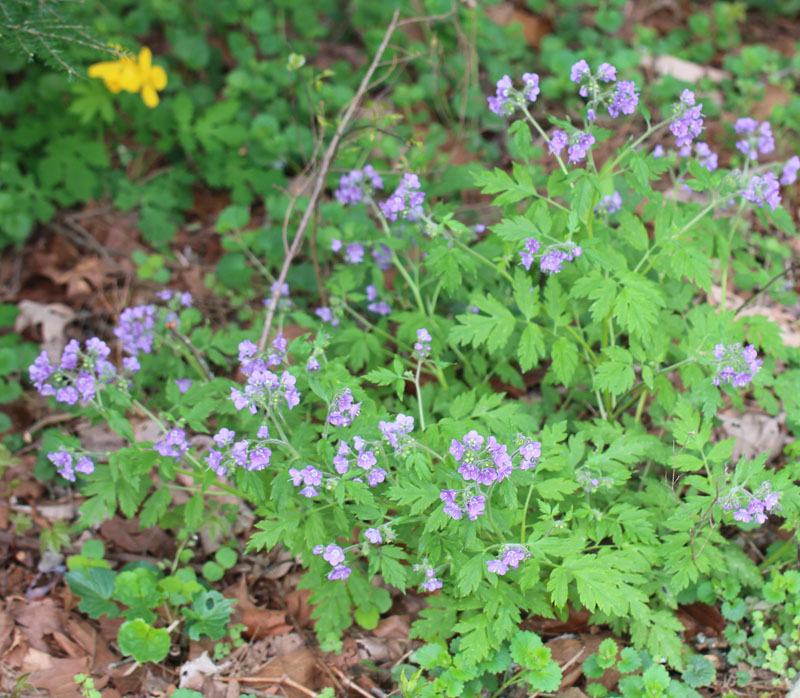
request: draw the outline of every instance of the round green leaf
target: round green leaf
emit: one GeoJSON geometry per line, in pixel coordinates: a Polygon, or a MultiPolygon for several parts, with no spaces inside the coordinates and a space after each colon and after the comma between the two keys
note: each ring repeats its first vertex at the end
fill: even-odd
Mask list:
{"type": "Polygon", "coordinates": [[[234,566],[237,560],[237,555],[235,551],[229,547],[224,546],[215,552],[215,559],[218,564],[225,569],[229,569],[234,566]]]}
{"type": "Polygon", "coordinates": [[[224,575],[224,569],[220,565],[213,561],[208,561],[203,565],[202,572],[203,575],[208,581],[213,582],[219,581],[224,575]]]}
{"type": "Polygon", "coordinates": [[[170,647],[170,636],[166,629],[153,627],[140,618],[123,622],[118,632],[118,645],[123,654],[132,656],[140,663],[151,661],[156,663],[162,661],[168,654],[170,647]]]}

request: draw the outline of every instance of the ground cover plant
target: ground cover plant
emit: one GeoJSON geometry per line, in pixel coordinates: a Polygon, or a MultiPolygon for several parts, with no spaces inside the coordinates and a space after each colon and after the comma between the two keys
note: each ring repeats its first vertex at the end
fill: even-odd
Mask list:
{"type": "MultiPolygon", "coordinates": [[[[465,29],[478,31],[482,8],[426,6],[435,19],[412,18],[354,3],[354,26],[382,21],[369,37],[369,62],[341,85],[308,61],[303,48],[317,37],[308,25],[278,62],[263,60],[265,36],[279,35],[293,9],[271,15],[241,2],[204,8],[194,18],[228,23],[237,69],[222,70],[228,55],[174,24],[169,41],[185,69],[206,70],[226,96],[162,62],[157,48],[116,48],[89,67],[72,112],[80,123],[67,150],[88,160],[47,194],[34,186],[58,170],[42,102],[34,124],[13,123],[7,183],[35,193],[38,209],[9,205],[3,234],[21,243],[35,222],[105,190],[119,208],[136,208],[151,251],[134,256],[138,277],[152,283],[104,331],[70,339],[60,351],[19,360],[28,347],[17,333],[5,335],[9,387],[25,367],[34,390],[69,419],[81,416],[117,434],[117,448],[91,449],[71,429],[45,429],[37,448],[36,476],[81,497],[78,520],[43,537],[52,553],[116,515],[172,533],[179,546],[172,558],[113,567],[93,535],[65,561],[64,580],[82,612],[101,623],[117,617],[116,645],[133,663],[162,663],[204,637],[219,662],[243,642],[233,602],[213,587],[244,557],[285,549],[302,573],[297,588],[308,590],[320,650],[340,653],[349,628],[373,629],[404,594],[424,598],[408,635],[420,641],[392,676],[404,696],[501,696],[522,690],[556,695],[569,668],[531,624],[536,618],[568,622],[578,611],[613,635],[573,658],[589,696],[698,696],[724,671],[743,690],[765,669],[778,688],[793,678],[800,649],[797,637],[798,448],[752,453],[719,433],[726,414],[756,408],[782,419],[791,435],[800,429],[797,348],[761,308],[796,305],[796,223],[787,207],[800,167],[790,101],[772,123],[746,97],[761,84],[754,68],[724,109],[709,88],[668,79],[649,82],[623,41],[579,43],[586,32],[565,6],[561,33],[547,37],[556,59],[522,66],[511,51],[468,66],[463,84],[454,81],[471,52],[451,56],[419,93],[404,82],[379,95],[378,72],[418,46],[411,31],[445,22],[442,34],[458,45],[465,29]],[[192,293],[172,282],[169,245],[198,181],[231,192],[214,223],[224,251],[204,283],[235,310],[213,322],[192,293]],[[726,662],[688,634],[679,608],[698,603],[721,609],[726,662]],[[88,129],[114,122],[117,99],[126,107],[125,143],[116,141],[114,168],[102,141],[89,148],[88,129]],[[447,127],[457,128],[468,145],[469,165],[454,166],[439,158],[447,127]],[[240,550],[233,532],[242,506],[254,512],[255,522],[240,550]],[[202,536],[215,542],[215,555],[198,562],[193,547],[202,536]],[[306,93],[269,107],[264,103],[282,87],[306,93]],[[279,124],[300,124],[291,143],[277,134],[279,124]],[[477,191],[484,205],[471,206],[464,190],[477,191]],[[39,129],[27,144],[18,138],[25,129],[39,129]],[[441,124],[424,124],[433,110],[442,114],[441,124]],[[178,162],[152,176],[149,165],[178,162]]],[[[104,18],[109,41],[125,26],[177,18],[175,6],[119,4],[119,14],[104,18]]],[[[692,16],[691,33],[713,25],[724,49],[739,15],[723,2],[692,16]]],[[[611,32],[620,10],[605,6],[594,19],[611,32]]],[[[94,696],[92,678],[81,676],[78,691],[94,696]]],[[[5,91],[10,102],[26,99],[21,86],[5,91]]]]}

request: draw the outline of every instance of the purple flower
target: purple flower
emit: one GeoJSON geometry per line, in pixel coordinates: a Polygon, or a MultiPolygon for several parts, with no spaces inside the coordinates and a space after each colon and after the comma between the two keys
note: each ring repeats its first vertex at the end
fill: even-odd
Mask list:
{"type": "Polygon", "coordinates": [[[223,453],[214,449],[210,449],[209,452],[205,458],[205,460],[209,467],[216,473],[218,477],[224,477],[227,473],[227,466],[222,465],[223,453]]]}
{"type": "Polygon", "coordinates": [[[568,162],[571,164],[576,163],[584,159],[586,156],[590,147],[595,143],[595,137],[591,134],[578,132],[568,148],[569,157],[568,162]]]}
{"type": "Polygon", "coordinates": [[[587,62],[582,59],[573,65],[570,72],[570,81],[580,84],[584,77],[588,76],[591,72],[587,62]]]}
{"type": "Polygon", "coordinates": [[[586,121],[588,122],[592,122],[596,120],[596,114],[595,109],[591,108],[589,108],[588,110],[587,108],[586,121]]]}
{"type": "Polygon", "coordinates": [[[773,212],[780,205],[781,199],[778,180],[774,172],[767,172],[762,176],[756,175],[752,177],[742,195],[745,199],[754,203],[757,207],[762,208],[765,202],[773,212]]]}
{"type": "Polygon", "coordinates": [[[345,260],[350,264],[355,264],[363,262],[364,256],[364,247],[358,243],[353,243],[347,246],[345,254],[345,260]]]}
{"type": "Polygon", "coordinates": [[[698,162],[710,172],[715,171],[718,167],[718,155],[711,150],[707,143],[703,142],[696,142],[695,147],[698,159],[698,162]]]}
{"type": "Polygon", "coordinates": [[[328,416],[328,421],[332,426],[341,427],[345,427],[349,426],[358,414],[360,410],[361,402],[354,402],[352,393],[349,388],[345,388],[337,397],[334,402],[328,416]]]}
{"type": "Polygon", "coordinates": [[[361,170],[351,170],[349,173],[341,175],[339,187],[335,193],[336,199],[344,205],[355,205],[361,201],[366,193],[371,194],[373,190],[383,189],[383,183],[381,178],[371,165],[367,165],[361,170]]]}
{"type": "Polygon", "coordinates": [[[429,577],[422,585],[422,587],[425,591],[432,592],[442,588],[442,581],[435,577],[429,577]]]}
{"type": "Polygon", "coordinates": [[[65,479],[74,482],[76,480],[73,468],[73,459],[71,453],[70,453],[62,448],[55,452],[48,453],[47,457],[56,467],[58,474],[65,479]]]}
{"type": "Polygon", "coordinates": [[[734,126],[735,133],[740,134],[749,134],[755,132],[758,125],[758,122],[754,119],[747,117],[743,117],[738,119],[734,126]]]}
{"type": "Polygon", "coordinates": [[[63,350],[59,368],[62,370],[73,370],[77,368],[79,349],[80,351],[80,345],[78,341],[72,338],[67,344],[63,350]]]}
{"type": "Polygon", "coordinates": [[[605,82],[611,82],[616,80],[616,68],[612,65],[604,61],[598,68],[597,76],[598,80],[605,82]]]}
{"type": "Polygon", "coordinates": [[[523,470],[534,468],[540,459],[541,453],[541,443],[536,441],[528,441],[520,447],[519,451],[523,459],[520,465],[520,469],[523,470]]]}
{"type": "Polygon", "coordinates": [[[337,239],[333,239],[331,243],[331,250],[335,253],[339,252],[342,248],[342,244],[341,240],[337,239]]]}
{"type": "Polygon", "coordinates": [[[563,268],[563,263],[568,260],[569,255],[564,251],[560,249],[554,249],[543,256],[540,261],[540,270],[544,273],[551,274],[560,272],[563,268]]]}
{"type": "Polygon", "coordinates": [[[494,573],[500,575],[505,575],[508,570],[508,566],[500,559],[492,559],[487,561],[487,568],[490,573],[494,573]]]}
{"type": "Polygon", "coordinates": [[[424,328],[417,329],[417,341],[413,344],[414,355],[418,360],[422,361],[430,354],[431,350],[430,342],[432,341],[432,338],[428,331],[424,328]]]}
{"type": "Polygon", "coordinates": [[[153,305],[144,305],[124,309],[120,316],[118,325],[114,331],[114,335],[121,340],[123,351],[134,356],[140,353],[151,353],[155,336],[155,325],[157,308],[153,305]]]}
{"type": "Polygon", "coordinates": [[[737,343],[729,346],[719,344],[715,345],[714,354],[717,362],[717,374],[713,381],[714,385],[728,383],[735,387],[743,387],[747,385],[761,368],[763,361],[758,359],[756,350],[752,344],[743,349],[741,344],[737,343]]]}
{"type": "Polygon", "coordinates": [[[235,432],[223,427],[219,431],[213,438],[219,447],[223,447],[232,444],[235,437],[235,432]]]}
{"type": "Polygon", "coordinates": [[[78,400],[80,396],[78,390],[73,386],[65,386],[65,387],[58,389],[56,393],[56,400],[59,402],[63,402],[70,405],[74,405],[78,400]]]}
{"type": "Polygon", "coordinates": [[[262,439],[268,439],[270,435],[268,427],[269,426],[263,425],[258,428],[257,434],[257,438],[262,439]]]}
{"type": "Polygon", "coordinates": [[[608,106],[608,112],[614,119],[622,113],[628,115],[633,114],[639,101],[639,97],[635,90],[635,84],[631,81],[622,81],[618,82],[610,104],[608,106]]]}
{"type": "Polygon", "coordinates": [[[682,93],[679,104],[675,107],[675,116],[670,124],[670,130],[676,138],[677,145],[680,147],[691,145],[694,139],[701,133],[703,125],[702,108],[702,104],[695,105],[695,98],[694,93],[687,89],[682,93]]]}
{"type": "Polygon", "coordinates": [[[330,563],[334,567],[344,562],[345,556],[341,547],[335,544],[327,545],[323,554],[322,555],[323,559],[330,563]]]}
{"type": "Polygon", "coordinates": [[[334,327],[339,326],[339,320],[333,316],[331,309],[327,307],[319,307],[315,309],[315,313],[324,323],[330,323],[334,327]]]}
{"type": "Polygon", "coordinates": [[[399,216],[412,221],[418,220],[423,214],[422,204],[425,198],[425,192],[420,191],[421,185],[417,174],[403,174],[401,182],[395,191],[386,201],[379,204],[380,209],[389,221],[396,221],[399,216]]]}
{"type": "Polygon", "coordinates": [[[786,186],[793,184],[797,179],[797,175],[800,168],[800,158],[796,155],[789,159],[783,167],[780,182],[781,185],[786,186]]]}
{"type": "Polygon", "coordinates": [[[540,92],[539,83],[539,76],[535,73],[523,73],[522,80],[523,78],[524,87],[522,93],[527,100],[531,102],[535,102],[540,92]]]}
{"type": "Polygon", "coordinates": [[[518,568],[519,564],[530,556],[530,553],[526,550],[518,546],[508,546],[504,552],[501,560],[509,567],[514,569],[518,568]]]}
{"type": "MultiPolygon", "coordinates": [[[[506,74],[496,82],[496,93],[494,97],[490,96],[486,98],[490,110],[499,116],[504,117],[510,115],[516,110],[516,106],[509,92],[513,87],[511,78],[506,74]]],[[[538,78],[537,80],[537,89],[538,87],[538,78]]]]}
{"type": "Polygon", "coordinates": [[[344,565],[337,565],[328,575],[327,577],[329,581],[340,580],[344,581],[350,576],[352,569],[344,565]]]}
{"type": "Polygon", "coordinates": [[[549,150],[552,154],[559,155],[562,150],[569,144],[569,138],[566,132],[557,128],[551,135],[548,145],[549,150]]]}
{"type": "Polygon", "coordinates": [[[249,340],[244,340],[238,344],[238,358],[240,363],[243,363],[253,358],[257,351],[257,346],[249,340]]]}
{"type": "Polygon", "coordinates": [[[467,502],[466,507],[469,519],[474,520],[476,519],[485,512],[485,497],[477,495],[470,498],[467,502]]]}
{"type": "Polygon", "coordinates": [[[324,551],[325,549],[323,545],[317,544],[319,545],[315,545],[312,549],[312,554],[315,555],[321,555],[324,551]]]}
{"type": "Polygon", "coordinates": [[[381,243],[374,247],[371,254],[378,268],[384,271],[388,270],[392,261],[392,254],[390,248],[381,243]]]}
{"type": "Polygon", "coordinates": [[[620,195],[616,190],[613,194],[604,196],[595,208],[595,212],[604,212],[610,215],[619,211],[622,207],[622,200],[620,195]]]}
{"type": "Polygon", "coordinates": [[[180,459],[184,453],[188,450],[190,445],[186,439],[186,435],[183,429],[177,428],[173,428],[168,431],[163,439],[155,443],[153,448],[162,456],[180,459]]]}
{"type": "Polygon", "coordinates": [[[538,253],[540,245],[538,241],[534,238],[526,238],[524,245],[524,249],[520,251],[521,261],[526,270],[529,270],[534,260],[534,256],[538,253]]]}
{"type": "Polygon", "coordinates": [[[192,379],[186,378],[181,379],[175,379],[174,382],[177,387],[182,394],[187,392],[193,383],[192,379]]]}
{"type": "Polygon", "coordinates": [[[94,472],[95,468],[94,462],[88,456],[83,456],[78,459],[75,465],[75,472],[88,475],[94,472]]]}
{"type": "Polygon", "coordinates": [[[369,487],[375,487],[379,484],[385,481],[387,473],[386,471],[380,468],[372,468],[369,472],[367,478],[369,487]]]}
{"type": "Polygon", "coordinates": [[[306,364],[306,368],[307,372],[312,372],[320,370],[320,364],[317,358],[313,356],[311,356],[306,364]]]}
{"type": "Polygon", "coordinates": [[[662,145],[661,144],[657,144],[654,149],[653,152],[653,158],[657,159],[664,156],[664,149],[662,145]]]}
{"type": "Polygon", "coordinates": [[[368,528],[364,533],[365,538],[371,543],[378,545],[382,543],[383,539],[381,533],[378,529],[374,528],[368,528]]]}

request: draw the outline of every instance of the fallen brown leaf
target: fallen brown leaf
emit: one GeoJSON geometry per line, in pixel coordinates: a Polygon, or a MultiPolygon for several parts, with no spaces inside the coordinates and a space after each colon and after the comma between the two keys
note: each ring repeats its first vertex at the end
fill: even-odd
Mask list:
{"type": "Polygon", "coordinates": [[[545,17],[533,14],[517,7],[513,2],[502,2],[498,4],[484,7],[487,16],[491,21],[500,26],[508,26],[512,24],[520,24],[525,41],[534,49],[538,49],[542,39],[551,32],[552,28],[550,21],[545,17]]]}
{"type": "Polygon", "coordinates": [[[378,625],[372,632],[373,636],[386,639],[407,639],[410,628],[410,617],[407,615],[393,615],[382,619],[378,625]]]}

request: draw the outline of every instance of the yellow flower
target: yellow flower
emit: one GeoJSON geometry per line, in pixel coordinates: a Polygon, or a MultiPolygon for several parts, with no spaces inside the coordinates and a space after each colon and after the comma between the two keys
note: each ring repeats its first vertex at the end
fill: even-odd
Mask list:
{"type": "Polygon", "coordinates": [[[124,56],[115,61],[100,62],[89,67],[88,76],[101,78],[109,90],[116,94],[123,90],[134,93],[140,92],[144,102],[150,109],[158,105],[159,101],[157,90],[163,90],[167,83],[167,77],[165,71],[159,66],[152,65],[152,54],[149,48],[143,47],[140,52],[137,60],[129,56],[124,56]]]}
{"type": "Polygon", "coordinates": [[[163,90],[167,83],[167,75],[163,68],[152,65],[152,55],[149,48],[143,47],[140,52],[138,60],[138,69],[141,82],[141,95],[144,102],[149,108],[153,108],[158,105],[159,101],[157,90],[163,90]]]}

